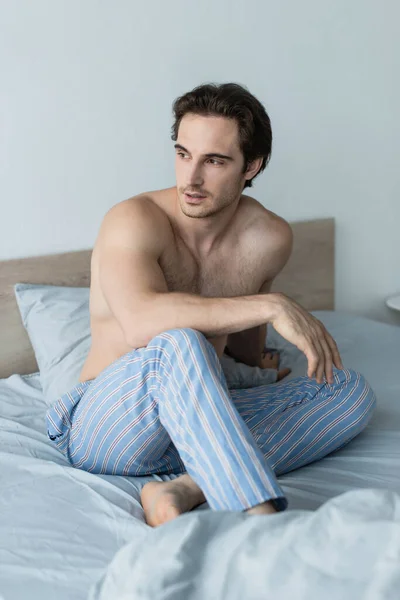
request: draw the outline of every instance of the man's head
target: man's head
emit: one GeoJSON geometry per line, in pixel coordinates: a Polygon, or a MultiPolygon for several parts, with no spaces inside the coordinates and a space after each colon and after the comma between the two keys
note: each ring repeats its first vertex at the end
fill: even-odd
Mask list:
{"type": "Polygon", "coordinates": [[[176,99],[173,105],[175,120],[172,129],[172,138],[176,143],[176,174],[178,194],[183,212],[191,217],[205,217],[216,213],[237,200],[245,187],[251,187],[254,177],[264,170],[270,158],[272,142],[272,134],[270,120],[263,106],[246,88],[234,83],[220,84],[206,84],[198,87],[176,99]],[[184,193],[203,195],[204,199],[195,204],[184,193]]]}

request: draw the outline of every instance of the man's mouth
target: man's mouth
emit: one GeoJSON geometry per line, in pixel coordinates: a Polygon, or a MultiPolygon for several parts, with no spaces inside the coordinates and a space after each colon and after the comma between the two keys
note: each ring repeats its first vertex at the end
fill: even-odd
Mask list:
{"type": "Polygon", "coordinates": [[[199,202],[207,197],[198,193],[187,193],[186,191],[185,196],[186,200],[190,202],[199,202]]]}
{"type": "Polygon", "coordinates": [[[198,193],[194,193],[186,192],[187,195],[194,198],[200,198],[205,197],[205,195],[198,193]]]}

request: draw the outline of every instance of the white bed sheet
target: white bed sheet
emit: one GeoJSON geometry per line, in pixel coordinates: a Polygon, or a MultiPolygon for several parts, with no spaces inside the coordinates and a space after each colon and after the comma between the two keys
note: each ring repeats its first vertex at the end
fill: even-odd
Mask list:
{"type": "MultiPolygon", "coordinates": [[[[25,377],[15,376],[0,381],[0,599],[5,600],[43,600],[50,598],[79,600],[87,597],[90,586],[98,580],[118,549],[131,540],[143,543],[149,531],[139,501],[139,489],[149,478],[129,478],[93,475],[72,468],[47,439],[44,418],[47,407],[42,396],[38,374],[25,377]]],[[[400,328],[345,314],[327,312],[318,314],[337,340],[345,365],[361,371],[372,385],[378,397],[378,409],[366,431],[345,448],[319,462],[279,478],[288,497],[290,509],[315,509],[328,499],[347,491],[359,488],[379,488],[400,492],[400,328]]],[[[295,361],[293,375],[304,374],[305,363],[302,356],[295,361]]]]}
{"type": "Polygon", "coordinates": [[[15,376],[0,381],[0,600],[43,600],[56,598],[60,600],[78,600],[86,598],[90,585],[98,579],[117,550],[127,542],[141,538],[142,530],[147,529],[139,499],[139,489],[148,478],[129,479],[121,477],[97,476],[72,468],[57,449],[53,447],[47,438],[44,419],[47,408],[42,395],[38,375],[25,377],[15,376]]]}

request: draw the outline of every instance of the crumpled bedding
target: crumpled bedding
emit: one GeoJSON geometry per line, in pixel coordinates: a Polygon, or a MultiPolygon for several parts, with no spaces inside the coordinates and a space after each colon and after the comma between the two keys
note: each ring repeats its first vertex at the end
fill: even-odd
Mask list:
{"type": "Polygon", "coordinates": [[[302,510],[290,511],[271,516],[249,516],[242,513],[216,512],[191,513],[149,532],[141,544],[130,543],[117,553],[103,579],[91,592],[89,600],[263,600],[271,598],[305,600],[398,600],[400,593],[400,496],[394,492],[374,490],[359,490],[343,494],[327,502],[315,512],[302,510]]]}
{"type": "MultiPolygon", "coordinates": [[[[247,525],[246,515],[211,513],[206,504],[155,531],[146,526],[139,500],[141,487],[154,477],[140,478],[101,476],[74,469],[47,438],[45,416],[47,408],[38,374],[22,377],[15,375],[0,382],[0,600],[86,600],[91,587],[103,577],[114,557],[119,561],[121,550],[127,558],[136,544],[138,559],[147,576],[143,593],[138,588],[126,598],[147,598],[148,585],[166,589],[164,598],[190,598],[190,594],[179,596],[181,590],[190,591],[189,579],[199,570],[203,573],[204,585],[212,588],[213,578],[220,565],[226,574],[225,589],[229,589],[228,600],[247,583],[240,581],[259,567],[292,529],[292,525],[273,538],[258,530],[258,518],[247,525]],[[238,563],[234,553],[236,534],[239,541],[249,536],[246,552],[238,563]],[[158,555],[155,546],[170,549],[158,555]],[[186,560],[184,572],[179,568],[182,560],[186,560]],[[208,542],[210,532],[217,532],[208,542]]],[[[343,449],[318,462],[283,476],[279,480],[289,501],[288,513],[273,516],[276,524],[299,514],[313,516],[312,510],[325,510],[324,502],[356,488],[362,493],[370,488],[377,488],[370,508],[383,517],[376,534],[390,525],[385,504],[398,504],[396,493],[400,493],[400,328],[363,318],[336,312],[318,313],[336,340],[346,365],[362,372],[375,390],[378,400],[377,410],[367,429],[343,449]]],[[[268,345],[282,349],[282,367],[289,366],[293,369],[290,377],[305,374],[305,358],[271,330],[268,336],[268,345]]],[[[377,581],[386,581],[382,592],[371,584],[364,597],[368,600],[390,599],[391,562],[376,563],[377,581]]],[[[286,596],[291,600],[301,597],[303,583],[299,582],[295,598],[292,593],[286,596]]],[[[286,569],[285,578],[292,581],[296,574],[286,569]]],[[[349,593],[338,596],[340,600],[354,597],[349,593]]],[[[214,600],[218,595],[203,596],[204,600],[214,600]]],[[[282,582],[280,600],[286,599],[282,582]]],[[[399,562],[393,549],[394,566],[399,562]]],[[[326,589],[320,599],[328,598],[326,589]]],[[[99,583],[95,593],[100,594],[99,583]]]]}

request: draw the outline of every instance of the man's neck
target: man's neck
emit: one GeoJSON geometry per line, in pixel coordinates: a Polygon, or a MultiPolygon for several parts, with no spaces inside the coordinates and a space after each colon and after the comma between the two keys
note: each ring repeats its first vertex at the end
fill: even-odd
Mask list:
{"type": "Polygon", "coordinates": [[[237,213],[241,195],[236,202],[224,208],[220,211],[208,217],[201,217],[197,218],[186,215],[182,210],[177,195],[176,197],[174,216],[174,224],[178,231],[179,235],[192,252],[197,256],[205,258],[217,249],[228,232],[237,213]]]}

